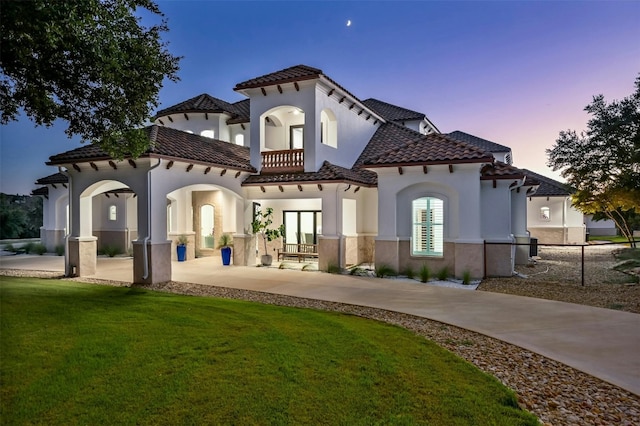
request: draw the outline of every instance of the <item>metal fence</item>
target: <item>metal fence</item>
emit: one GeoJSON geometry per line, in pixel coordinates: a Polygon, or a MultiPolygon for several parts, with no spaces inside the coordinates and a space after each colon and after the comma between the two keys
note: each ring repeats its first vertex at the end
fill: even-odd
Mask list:
{"type": "MultiPolygon", "coordinates": [[[[485,242],[485,247],[495,245],[509,245],[513,248],[520,246],[528,246],[529,260],[524,264],[515,266],[516,274],[534,281],[545,282],[555,282],[565,284],[587,285],[609,283],[623,283],[633,281],[633,277],[614,267],[620,263],[615,256],[616,252],[629,247],[629,243],[612,243],[606,242],[578,245],[556,244],[541,244],[532,238],[530,243],[507,243],[485,242]]],[[[485,264],[485,276],[487,276],[487,265],[485,264]]]]}

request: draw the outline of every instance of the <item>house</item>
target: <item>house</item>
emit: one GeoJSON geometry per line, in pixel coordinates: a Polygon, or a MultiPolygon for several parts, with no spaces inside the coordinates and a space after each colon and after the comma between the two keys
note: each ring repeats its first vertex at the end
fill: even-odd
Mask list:
{"type": "MultiPolygon", "coordinates": [[[[285,244],[311,244],[317,251],[320,270],[332,265],[344,267],[368,261],[374,252],[376,265],[386,264],[399,271],[427,264],[433,271],[446,267],[458,278],[468,271],[473,277],[511,275],[516,262],[526,262],[528,247],[511,247],[512,242],[527,243],[527,197],[534,194],[539,182],[512,165],[511,149],[459,132],[443,135],[426,115],[374,99],[362,101],[319,69],[301,64],[239,83],[233,89],[247,98],[232,104],[204,93],[158,112],[146,131],[152,143],[148,151],[136,159],[115,160],[94,144],[49,157],[48,165],[59,167],[59,173],[37,182],[48,189],[43,237],[47,245],[60,242],[65,234],[67,274],[92,275],[96,268],[96,250],[106,244],[120,244],[133,253],[134,282],[147,283],[171,280],[171,259],[175,257],[175,239],[183,234],[189,238],[187,258],[215,253],[214,243],[224,232],[234,235],[233,264],[255,265],[257,250],[264,250],[250,230],[256,208],[273,208],[275,225],[285,224],[285,244]]],[[[272,241],[266,250],[273,255],[283,241],[272,241]]]]}
{"type": "Polygon", "coordinates": [[[578,211],[572,204],[570,188],[558,181],[525,169],[526,173],[534,177],[540,184],[537,191],[529,196],[527,207],[528,229],[532,238],[537,238],[539,244],[584,244],[586,240],[586,233],[585,218],[582,212],[578,211]]]}

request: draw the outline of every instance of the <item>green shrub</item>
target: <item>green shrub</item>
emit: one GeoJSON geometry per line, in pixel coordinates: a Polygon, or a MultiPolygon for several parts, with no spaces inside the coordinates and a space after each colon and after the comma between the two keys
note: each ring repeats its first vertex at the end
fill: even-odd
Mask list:
{"type": "Polygon", "coordinates": [[[331,274],[337,274],[341,273],[341,269],[338,265],[331,263],[330,262],[327,266],[327,272],[331,274]]]}
{"type": "Polygon", "coordinates": [[[31,251],[34,253],[40,255],[42,255],[47,252],[47,250],[46,246],[40,243],[36,243],[32,245],[31,251]]]}
{"type": "Polygon", "coordinates": [[[463,273],[463,276],[462,281],[464,285],[469,285],[471,281],[471,274],[469,270],[465,270],[463,273]]]}
{"type": "Polygon", "coordinates": [[[17,252],[17,249],[11,244],[6,244],[4,248],[5,251],[10,252],[17,252]]]}
{"type": "Polygon", "coordinates": [[[423,264],[419,272],[420,280],[420,281],[424,283],[428,282],[431,276],[431,272],[429,268],[426,264],[423,264]]]}
{"type": "Polygon", "coordinates": [[[387,276],[395,276],[398,274],[397,273],[393,268],[388,265],[383,264],[378,267],[375,269],[376,277],[383,278],[387,276]]]}
{"type": "Polygon", "coordinates": [[[102,250],[102,253],[110,257],[113,257],[122,253],[120,249],[119,248],[115,246],[105,245],[102,250]]]}
{"type": "Polygon", "coordinates": [[[415,275],[415,271],[409,266],[404,270],[404,274],[407,278],[412,279],[413,279],[415,275]]]}
{"type": "Polygon", "coordinates": [[[29,254],[34,250],[35,244],[34,242],[30,242],[28,243],[22,247],[22,248],[26,254],[29,254]]]}
{"type": "Polygon", "coordinates": [[[55,253],[59,256],[63,256],[65,253],[65,246],[61,244],[60,245],[56,245],[54,249],[55,253]]]}
{"type": "Polygon", "coordinates": [[[442,281],[444,281],[448,279],[449,275],[449,270],[447,266],[443,266],[437,273],[437,278],[442,281]]]}

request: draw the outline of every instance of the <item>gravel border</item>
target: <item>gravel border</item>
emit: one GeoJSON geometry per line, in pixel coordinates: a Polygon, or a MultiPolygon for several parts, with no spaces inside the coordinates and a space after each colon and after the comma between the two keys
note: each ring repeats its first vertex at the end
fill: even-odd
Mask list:
{"type": "MultiPolygon", "coordinates": [[[[194,296],[204,296],[243,300],[274,305],[314,309],[339,312],[385,322],[403,327],[434,342],[473,364],[483,371],[495,377],[517,393],[520,405],[534,414],[544,425],[636,425],[640,424],[640,397],[625,390],[538,354],[484,335],[421,317],[374,308],[245,290],[190,283],[174,282],[150,285],[132,285],[128,283],[74,277],[71,281],[138,288],[194,296]]],[[[15,270],[0,270],[0,275],[51,278],[61,278],[59,273],[15,270]]]]}

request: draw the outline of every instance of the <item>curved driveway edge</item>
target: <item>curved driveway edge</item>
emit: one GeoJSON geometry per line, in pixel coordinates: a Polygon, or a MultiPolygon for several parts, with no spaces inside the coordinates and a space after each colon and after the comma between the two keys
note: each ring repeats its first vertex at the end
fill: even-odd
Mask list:
{"type": "MultiPolygon", "coordinates": [[[[445,288],[400,280],[367,278],[342,275],[251,267],[220,267],[217,258],[202,258],[187,262],[173,262],[173,280],[257,291],[379,308],[423,317],[477,332],[516,345],[560,362],[620,387],[640,396],[640,315],[631,313],[554,301],[502,294],[445,288]]],[[[16,257],[0,257],[0,269],[60,270],[63,263],[62,258],[33,256],[23,260],[16,257]]],[[[117,259],[99,259],[97,278],[132,282],[132,260],[117,259]]]]}

